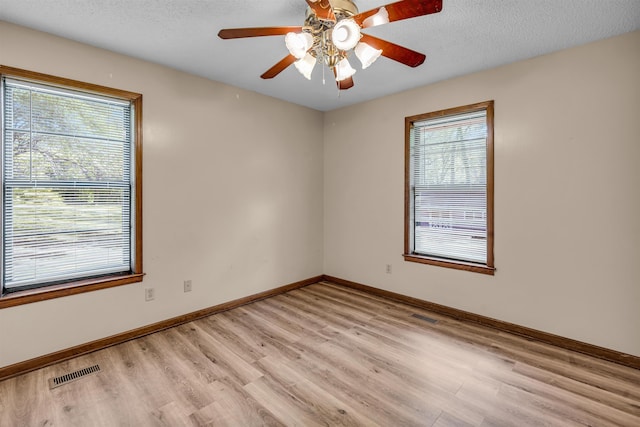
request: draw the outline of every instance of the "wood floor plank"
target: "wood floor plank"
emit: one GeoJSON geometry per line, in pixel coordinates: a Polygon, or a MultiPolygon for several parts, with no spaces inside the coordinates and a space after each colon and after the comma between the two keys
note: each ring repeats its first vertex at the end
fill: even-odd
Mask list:
{"type": "Polygon", "coordinates": [[[244,389],[259,403],[263,406],[268,408],[280,421],[289,426],[325,426],[330,425],[325,421],[320,419],[312,408],[311,402],[306,401],[301,397],[294,394],[272,379],[271,377],[265,376],[245,386],[244,389]]]}
{"type": "Polygon", "coordinates": [[[461,419],[453,415],[446,412],[443,412],[433,425],[433,427],[474,427],[474,424],[468,423],[461,419]]]}
{"type": "Polygon", "coordinates": [[[206,407],[199,410],[190,415],[189,419],[193,425],[200,426],[228,426],[230,427],[241,426],[251,427],[256,426],[270,426],[277,427],[285,425],[272,413],[249,395],[243,388],[229,388],[224,391],[224,396],[206,407]]]}
{"type": "Polygon", "coordinates": [[[347,329],[353,326],[354,318],[346,319],[342,316],[340,316],[336,310],[332,310],[326,311],[319,307],[313,303],[299,299],[299,293],[291,292],[286,294],[275,297],[275,299],[281,299],[289,307],[298,311],[302,314],[320,322],[325,325],[329,325],[337,329],[347,329]]]}
{"type": "Polygon", "coordinates": [[[111,380],[113,389],[119,393],[121,399],[125,400],[131,396],[139,395],[148,396],[141,404],[154,409],[164,406],[175,400],[174,391],[170,380],[156,364],[150,363],[149,359],[153,357],[148,351],[147,339],[139,339],[106,349],[106,351],[94,353],[98,362],[104,367],[104,372],[109,372],[106,376],[111,380]]]}
{"type": "Polygon", "coordinates": [[[391,404],[393,396],[389,396],[387,392],[381,392],[379,387],[364,387],[365,383],[358,374],[349,374],[342,371],[339,375],[328,366],[312,361],[312,357],[306,355],[295,363],[299,370],[304,372],[314,383],[318,384],[330,394],[351,407],[358,408],[365,413],[373,420],[383,426],[403,426],[420,425],[423,420],[414,411],[408,410],[401,405],[391,404]],[[352,384],[362,384],[363,386],[354,388],[352,384]]]}
{"type": "Polygon", "coordinates": [[[164,426],[426,426],[439,427],[500,426],[609,426],[640,427],[640,371],[471,323],[463,322],[359,290],[321,282],[137,339],[0,382],[0,426],[164,426]],[[101,371],[50,391],[47,379],[56,376],[99,363],[101,371]]]}
{"type": "MultiPolygon", "coordinates": [[[[534,348],[530,340],[473,324],[460,322],[452,319],[441,322],[440,333],[449,335],[459,341],[471,344],[478,349],[482,349],[513,360],[517,361],[568,377],[580,382],[594,385],[598,388],[608,390],[621,396],[626,396],[636,400],[640,400],[640,384],[637,380],[637,370],[594,358],[589,358],[590,362],[578,369],[579,365],[572,362],[577,358],[589,357],[568,350],[560,349],[558,351],[571,353],[572,357],[557,356],[553,357],[549,354],[542,354],[534,348]],[[601,368],[593,368],[602,365],[616,365],[607,369],[601,368]],[[625,385],[629,383],[634,384],[630,388],[625,385]]],[[[536,342],[535,346],[544,345],[536,342]]]]}
{"type": "Polygon", "coordinates": [[[173,400],[172,402],[158,408],[158,410],[153,412],[157,422],[165,426],[178,427],[183,427],[192,426],[189,417],[189,412],[182,406],[173,400]]]}
{"type": "Polygon", "coordinates": [[[266,357],[255,363],[266,373],[271,380],[281,385],[299,399],[305,402],[305,409],[314,411],[314,419],[322,420],[330,425],[339,425],[350,426],[366,424],[375,427],[379,425],[370,418],[359,408],[351,405],[347,402],[339,399],[307,377],[304,373],[295,369],[293,365],[276,360],[270,357],[266,357]]]}
{"type": "MultiPolygon", "coordinates": [[[[260,377],[264,374],[257,370],[254,366],[247,362],[236,353],[229,349],[225,342],[220,341],[207,334],[200,323],[190,323],[176,328],[177,331],[195,347],[197,351],[187,353],[186,357],[194,357],[199,354],[203,356],[208,362],[214,379],[227,378],[236,382],[242,386],[260,377]]],[[[204,360],[200,363],[206,363],[204,360]]]]}
{"type": "Polygon", "coordinates": [[[521,363],[519,363],[514,367],[514,372],[529,378],[534,379],[542,383],[550,385],[554,389],[563,391],[563,396],[571,397],[579,401],[590,405],[594,402],[604,405],[605,407],[614,408],[633,415],[640,417],[640,406],[638,401],[628,397],[619,395],[592,385],[588,384],[565,377],[563,375],[547,371],[543,369],[521,363]]]}
{"type": "Polygon", "coordinates": [[[391,340],[385,340],[384,336],[376,334],[359,327],[356,327],[344,333],[348,338],[337,341],[342,347],[357,348],[369,355],[366,359],[373,362],[378,362],[395,375],[406,383],[414,384],[420,388],[432,387],[447,393],[455,394],[464,382],[464,375],[459,375],[465,371],[452,366],[447,366],[441,361],[433,360],[433,356],[427,349],[407,348],[402,345],[391,340]]]}
{"type": "Polygon", "coordinates": [[[591,402],[587,404],[572,405],[572,402],[563,400],[559,401],[554,393],[549,393],[544,385],[537,384],[533,382],[519,381],[516,385],[503,383],[498,396],[508,401],[519,402],[527,402],[527,407],[531,407],[536,412],[543,413],[557,420],[556,424],[565,423],[575,425],[591,425],[604,426],[631,425],[637,421],[637,417],[609,408],[604,408],[591,402]]]}
{"type": "Polygon", "coordinates": [[[49,411],[49,405],[44,404],[43,401],[47,396],[42,393],[33,393],[32,390],[44,390],[48,388],[45,376],[45,372],[52,370],[46,368],[32,373],[35,375],[24,375],[1,382],[2,388],[0,395],[2,398],[2,404],[3,410],[0,414],[0,425],[4,425],[11,426],[18,420],[26,425],[52,425],[57,416],[53,411],[49,411]]]}
{"type": "Polygon", "coordinates": [[[271,355],[277,357],[284,357],[290,359],[297,359],[298,353],[287,344],[291,344],[282,336],[278,337],[268,331],[265,325],[253,323],[249,320],[241,313],[235,310],[232,312],[221,313],[219,316],[227,320],[225,326],[228,330],[233,332],[245,342],[257,349],[266,356],[271,355]]]}
{"type": "Polygon", "coordinates": [[[311,306],[317,307],[336,317],[343,318],[349,322],[349,325],[356,324],[364,324],[372,317],[376,315],[376,311],[368,310],[363,307],[356,307],[336,298],[332,298],[319,294],[313,292],[311,288],[308,292],[305,288],[304,292],[291,293],[301,301],[306,303],[311,306]]]}
{"type": "Polygon", "coordinates": [[[266,300],[260,301],[260,304],[255,304],[261,307],[280,314],[308,330],[317,331],[322,329],[327,326],[326,322],[321,319],[311,315],[307,312],[291,305],[287,304],[288,299],[284,295],[280,295],[266,300]]]}
{"type": "Polygon", "coordinates": [[[359,378],[362,386],[371,388],[382,394],[389,404],[397,405],[421,421],[418,425],[429,425],[436,420],[441,411],[436,403],[443,396],[450,397],[441,388],[434,384],[429,382],[427,378],[413,378],[407,374],[404,368],[391,360],[388,353],[377,351],[373,352],[367,347],[361,347],[347,344],[348,338],[343,332],[338,339],[328,341],[320,346],[322,354],[332,360],[339,360],[343,366],[348,364],[352,377],[359,378]],[[430,420],[429,424],[425,420],[430,420]]]}
{"type": "MultiPolygon", "coordinates": [[[[344,357],[338,354],[334,354],[322,346],[308,345],[299,341],[295,346],[301,351],[302,357],[294,363],[303,367],[310,378],[314,378],[335,395],[347,395],[342,399],[355,400],[369,412],[374,420],[380,420],[382,425],[400,425],[404,426],[421,425],[426,425],[424,414],[417,410],[426,403],[432,402],[446,406],[447,399],[437,394],[430,394],[425,390],[416,390],[396,380],[390,381],[381,377],[379,369],[366,366],[356,357],[344,357]],[[335,360],[342,360],[338,365],[335,360]]],[[[464,407],[459,410],[473,422],[479,423],[483,417],[477,414],[469,414],[464,407]]]]}
{"type": "MultiPolygon", "coordinates": [[[[101,367],[101,372],[95,375],[95,379],[98,383],[95,389],[90,391],[100,390],[100,395],[109,398],[101,402],[99,406],[106,414],[98,418],[107,426],[109,421],[113,425],[169,425],[163,421],[162,412],[158,409],[173,402],[174,397],[167,390],[168,385],[165,378],[157,373],[156,368],[145,360],[145,356],[140,350],[140,342],[132,341],[88,356],[95,356],[93,361],[101,367]],[[135,407],[130,404],[131,396],[146,395],[148,398],[140,401],[135,407]]],[[[59,389],[62,390],[74,390],[83,384],[70,384],[59,389]]],[[[74,400],[69,397],[63,400],[74,400]]]]}
{"type": "Polygon", "coordinates": [[[265,357],[265,353],[258,348],[251,342],[239,336],[227,327],[228,321],[220,315],[215,315],[202,319],[197,323],[201,325],[204,332],[225,345],[228,349],[232,351],[248,363],[252,363],[261,358],[265,357]]]}
{"type": "Polygon", "coordinates": [[[263,304],[252,304],[243,311],[247,315],[256,323],[268,325],[268,327],[275,329],[279,335],[286,336],[287,341],[293,342],[306,337],[314,333],[314,330],[305,328],[293,319],[275,310],[270,310],[263,304]]]}

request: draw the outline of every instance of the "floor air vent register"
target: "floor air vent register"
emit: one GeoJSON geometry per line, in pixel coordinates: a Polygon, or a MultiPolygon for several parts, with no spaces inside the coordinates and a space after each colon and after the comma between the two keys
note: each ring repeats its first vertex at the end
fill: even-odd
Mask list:
{"type": "Polygon", "coordinates": [[[90,367],[85,368],[69,373],[63,375],[58,377],[50,378],[49,381],[49,388],[53,389],[77,380],[91,374],[96,373],[100,371],[99,365],[95,365],[90,367]]]}
{"type": "Polygon", "coordinates": [[[439,321],[437,320],[423,315],[417,314],[412,314],[412,317],[420,319],[430,323],[435,324],[439,321]]]}

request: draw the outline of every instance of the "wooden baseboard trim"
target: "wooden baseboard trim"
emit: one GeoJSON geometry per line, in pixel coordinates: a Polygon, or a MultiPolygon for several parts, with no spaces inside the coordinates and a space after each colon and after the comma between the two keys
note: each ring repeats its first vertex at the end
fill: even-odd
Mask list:
{"type": "Polygon", "coordinates": [[[459,320],[471,322],[534,340],[616,363],[640,370],[640,357],[582,342],[526,327],[461,310],[415,298],[327,275],[323,275],[323,280],[347,287],[408,304],[459,320]]]}
{"type": "Polygon", "coordinates": [[[0,381],[76,357],[147,335],[167,329],[202,318],[274,296],[321,281],[324,276],[317,276],[252,295],[200,310],[145,326],[118,334],[66,349],[0,368],[0,381]]]}
{"type": "Polygon", "coordinates": [[[640,370],[640,357],[628,354],[567,338],[491,318],[385,290],[327,275],[322,275],[300,281],[183,315],[77,346],[0,368],[0,381],[121,343],[228,310],[322,281],[326,281],[418,307],[460,320],[472,322],[531,339],[631,367],[640,370]]]}

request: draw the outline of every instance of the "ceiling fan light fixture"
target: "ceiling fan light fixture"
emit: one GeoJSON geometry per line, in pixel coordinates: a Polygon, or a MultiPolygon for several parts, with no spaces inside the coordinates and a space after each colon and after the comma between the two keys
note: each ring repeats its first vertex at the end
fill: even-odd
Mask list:
{"type": "Polygon", "coordinates": [[[290,53],[292,55],[298,59],[304,58],[306,53],[313,45],[313,36],[307,32],[297,33],[291,32],[286,34],[285,38],[285,42],[286,46],[290,53]]]}
{"type": "Polygon", "coordinates": [[[378,59],[382,53],[382,49],[376,49],[372,47],[366,43],[360,41],[354,50],[357,57],[360,61],[362,65],[362,69],[366,69],[378,59]]]}
{"type": "Polygon", "coordinates": [[[349,50],[354,48],[358,43],[361,37],[360,27],[353,19],[349,18],[348,19],[344,19],[338,22],[334,27],[331,34],[331,39],[334,46],[341,50],[349,50]]]}
{"type": "Polygon", "coordinates": [[[363,28],[367,28],[380,25],[386,24],[390,22],[388,13],[385,7],[381,7],[378,12],[370,16],[363,21],[362,26],[363,28]]]}
{"type": "Polygon", "coordinates": [[[350,64],[346,58],[344,58],[336,64],[335,69],[336,81],[341,81],[346,79],[354,75],[356,71],[350,64]]]}
{"type": "Polygon", "coordinates": [[[416,67],[424,63],[426,55],[376,37],[361,33],[365,28],[441,12],[443,0],[394,0],[385,6],[380,6],[360,13],[355,0],[305,0],[307,5],[304,23],[300,26],[281,26],[221,29],[217,35],[222,39],[234,39],[269,36],[284,36],[288,54],[260,76],[264,79],[272,79],[293,64],[309,81],[316,62],[321,64],[324,84],[324,66],[328,67],[334,74],[338,82],[337,89],[346,90],[354,86],[352,75],[356,72],[347,59],[353,51],[360,61],[363,69],[367,68],[382,55],[389,59],[410,67],[416,67]]]}
{"type": "Polygon", "coordinates": [[[307,52],[306,55],[294,63],[296,68],[303,76],[309,80],[311,79],[311,74],[316,63],[316,58],[307,52]]]}

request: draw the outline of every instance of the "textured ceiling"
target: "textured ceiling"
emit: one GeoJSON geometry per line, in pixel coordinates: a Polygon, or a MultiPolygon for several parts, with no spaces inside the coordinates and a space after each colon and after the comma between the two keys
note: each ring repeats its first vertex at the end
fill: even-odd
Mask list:
{"type": "MultiPolygon", "coordinates": [[[[334,109],[442,80],[640,29],[640,0],[443,0],[443,11],[437,14],[401,21],[370,29],[365,32],[426,54],[427,59],[423,65],[413,69],[382,57],[366,70],[359,69],[359,62],[351,61],[359,70],[354,77],[355,87],[339,94],[328,74],[324,85],[322,68],[317,66],[309,82],[292,66],[272,80],[263,80],[258,77],[287,54],[283,36],[228,40],[220,40],[216,35],[221,28],[292,25],[302,25],[307,4],[302,0],[0,0],[0,19],[146,60],[323,111],[334,109]]],[[[356,0],[360,11],[365,11],[390,2],[384,0],[356,0]]]]}

